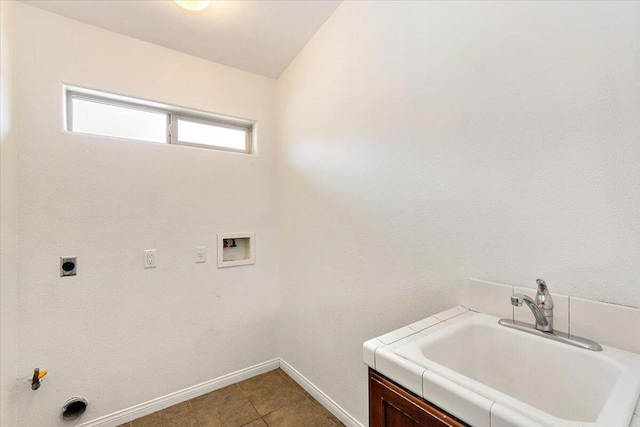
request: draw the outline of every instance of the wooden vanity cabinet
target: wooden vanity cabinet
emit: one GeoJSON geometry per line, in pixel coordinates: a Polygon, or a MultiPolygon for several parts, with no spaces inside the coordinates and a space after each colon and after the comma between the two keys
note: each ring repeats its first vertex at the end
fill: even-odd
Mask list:
{"type": "Polygon", "coordinates": [[[376,427],[470,427],[418,396],[410,392],[373,370],[369,368],[369,427],[376,427]]]}

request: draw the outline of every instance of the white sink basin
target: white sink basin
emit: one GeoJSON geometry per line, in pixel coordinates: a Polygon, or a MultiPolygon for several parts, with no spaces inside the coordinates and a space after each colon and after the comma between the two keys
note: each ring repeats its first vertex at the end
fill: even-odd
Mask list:
{"type": "MultiPolygon", "coordinates": [[[[405,372],[423,372],[424,380],[440,377],[447,383],[453,383],[448,392],[455,394],[455,387],[462,388],[489,402],[489,423],[492,427],[520,425],[629,427],[640,392],[640,355],[604,346],[602,352],[594,352],[507,328],[498,324],[498,318],[477,313],[472,315],[468,313],[463,319],[454,322],[455,318],[385,346],[379,355],[392,354],[398,357],[400,365],[405,364],[405,372]]],[[[456,399],[444,399],[440,404],[448,404],[456,399]]],[[[456,408],[442,408],[456,415],[456,408]]],[[[398,377],[409,380],[408,373],[398,377]]],[[[427,385],[421,387],[427,395],[427,385]]],[[[380,366],[389,366],[388,361],[380,366]]]]}
{"type": "Polygon", "coordinates": [[[620,378],[621,366],[592,352],[553,342],[533,339],[521,332],[500,327],[496,322],[487,323],[479,315],[473,320],[450,328],[435,336],[429,337],[399,353],[419,364],[427,359],[460,374],[560,418],[578,421],[595,422],[612,390],[620,378]]]}

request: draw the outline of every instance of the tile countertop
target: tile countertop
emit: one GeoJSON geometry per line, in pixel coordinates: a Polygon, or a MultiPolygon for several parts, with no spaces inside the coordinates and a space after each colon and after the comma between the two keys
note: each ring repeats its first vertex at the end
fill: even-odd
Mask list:
{"type": "MultiPolygon", "coordinates": [[[[363,357],[364,363],[417,395],[422,397],[469,424],[475,427],[536,427],[544,425],[535,422],[507,408],[436,373],[422,367],[396,353],[394,348],[433,333],[479,313],[461,306],[457,306],[367,341],[363,345],[363,357]]],[[[629,427],[640,427],[640,399],[639,399],[629,427]]],[[[570,423],[570,425],[584,425],[581,423],[570,423]]]]}

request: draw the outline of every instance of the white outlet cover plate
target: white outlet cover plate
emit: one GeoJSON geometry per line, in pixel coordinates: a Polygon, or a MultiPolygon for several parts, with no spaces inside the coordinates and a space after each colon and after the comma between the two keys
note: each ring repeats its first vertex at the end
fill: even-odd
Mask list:
{"type": "Polygon", "coordinates": [[[195,248],[195,262],[198,263],[205,263],[206,261],[206,254],[207,256],[206,246],[199,246],[195,248]]]}
{"type": "Polygon", "coordinates": [[[152,249],[148,250],[144,250],[144,260],[143,258],[144,264],[144,268],[155,268],[156,266],[156,251],[155,249],[152,249]]]}

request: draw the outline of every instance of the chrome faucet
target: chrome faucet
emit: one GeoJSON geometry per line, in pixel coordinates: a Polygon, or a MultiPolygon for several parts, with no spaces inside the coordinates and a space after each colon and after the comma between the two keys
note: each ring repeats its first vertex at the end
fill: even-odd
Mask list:
{"type": "Polygon", "coordinates": [[[553,332],[553,301],[545,281],[538,278],[536,282],[538,286],[535,301],[528,296],[521,294],[515,294],[511,296],[511,304],[518,307],[525,303],[531,309],[536,321],[535,325],[536,329],[545,332],[553,332]]]}
{"type": "Polygon", "coordinates": [[[591,340],[562,332],[554,331],[553,326],[553,301],[545,282],[542,278],[536,281],[538,287],[535,300],[523,294],[515,294],[511,296],[511,304],[515,306],[520,306],[524,303],[530,308],[535,317],[535,325],[509,319],[500,319],[498,323],[503,326],[548,339],[593,351],[602,351],[602,347],[597,343],[591,340]]]}

